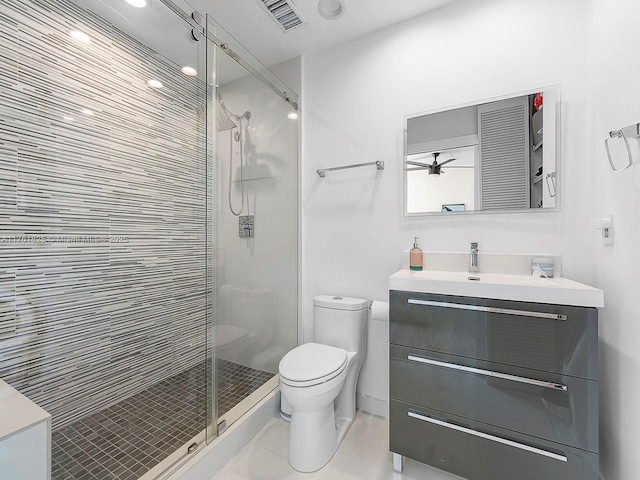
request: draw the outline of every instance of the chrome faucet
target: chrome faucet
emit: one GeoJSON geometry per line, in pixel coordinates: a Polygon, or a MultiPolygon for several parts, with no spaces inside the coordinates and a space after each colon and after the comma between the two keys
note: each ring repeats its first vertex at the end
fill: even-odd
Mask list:
{"type": "Polygon", "coordinates": [[[478,273],[478,242],[472,242],[471,244],[470,261],[469,273],[478,273]]]}

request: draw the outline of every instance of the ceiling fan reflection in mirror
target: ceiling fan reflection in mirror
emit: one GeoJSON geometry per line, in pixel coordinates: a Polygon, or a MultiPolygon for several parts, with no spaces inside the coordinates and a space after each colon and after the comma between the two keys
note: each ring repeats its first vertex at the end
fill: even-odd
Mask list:
{"type": "Polygon", "coordinates": [[[411,165],[418,168],[408,169],[406,170],[416,170],[427,169],[429,175],[439,175],[445,171],[441,171],[442,166],[457,159],[454,158],[448,159],[439,164],[437,159],[441,152],[432,152],[433,159],[433,163],[431,164],[407,160],[406,163],[407,165],[411,165]]]}

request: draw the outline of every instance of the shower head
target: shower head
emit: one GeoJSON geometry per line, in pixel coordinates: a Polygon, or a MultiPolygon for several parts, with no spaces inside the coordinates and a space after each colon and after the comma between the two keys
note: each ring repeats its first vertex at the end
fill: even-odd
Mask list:
{"type": "Polygon", "coordinates": [[[220,95],[218,95],[217,107],[218,109],[218,131],[220,132],[232,129],[237,127],[239,122],[243,120],[249,120],[251,117],[251,111],[246,111],[241,115],[239,116],[229,111],[226,107],[220,95]]]}
{"type": "Polygon", "coordinates": [[[218,128],[218,132],[221,132],[233,129],[233,128],[237,127],[237,123],[231,118],[232,114],[228,111],[222,101],[221,97],[218,97],[217,108],[218,128]]]}
{"type": "Polygon", "coordinates": [[[218,128],[218,132],[230,130],[237,127],[237,122],[233,120],[239,118],[229,111],[226,107],[220,95],[218,95],[217,108],[218,128]]]}

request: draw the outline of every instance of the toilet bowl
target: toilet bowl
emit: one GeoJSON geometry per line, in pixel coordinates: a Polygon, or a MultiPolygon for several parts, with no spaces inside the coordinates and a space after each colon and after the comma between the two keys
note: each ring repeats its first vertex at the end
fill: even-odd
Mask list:
{"type": "Polygon", "coordinates": [[[346,378],[347,352],[342,349],[314,343],[307,343],[295,349],[285,356],[280,364],[280,379],[282,395],[287,398],[295,412],[295,421],[291,422],[290,439],[304,439],[303,441],[293,440],[290,446],[289,460],[293,467],[302,471],[313,471],[322,467],[326,459],[331,457],[335,450],[336,439],[334,401],[342,389],[346,378]]]}
{"type": "Polygon", "coordinates": [[[365,335],[369,304],[367,300],[323,295],[314,298],[314,336],[316,341],[304,344],[293,349],[282,358],[279,366],[280,386],[283,402],[291,405],[289,461],[293,468],[302,472],[310,472],[320,469],[330,460],[340,444],[355,417],[355,391],[359,372],[366,353],[365,335]]]}

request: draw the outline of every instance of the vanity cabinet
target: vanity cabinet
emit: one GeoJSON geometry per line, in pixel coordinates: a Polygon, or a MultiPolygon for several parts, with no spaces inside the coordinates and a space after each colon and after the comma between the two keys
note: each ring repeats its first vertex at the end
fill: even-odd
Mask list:
{"type": "Polygon", "coordinates": [[[396,454],[409,457],[472,480],[598,480],[598,411],[597,308],[390,290],[390,450],[396,454]]]}
{"type": "Polygon", "coordinates": [[[51,415],[0,379],[0,478],[4,480],[49,480],[51,476],[51,415]]]}

